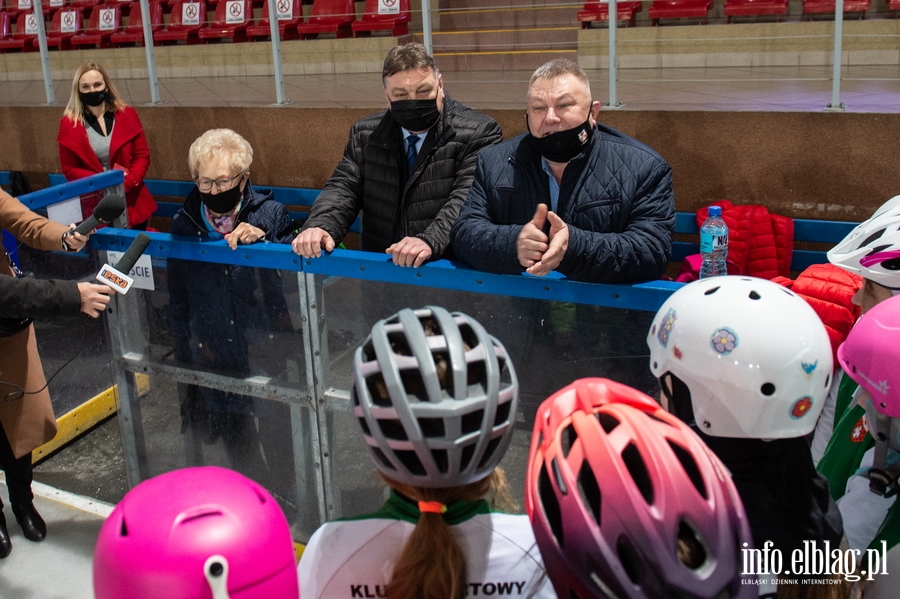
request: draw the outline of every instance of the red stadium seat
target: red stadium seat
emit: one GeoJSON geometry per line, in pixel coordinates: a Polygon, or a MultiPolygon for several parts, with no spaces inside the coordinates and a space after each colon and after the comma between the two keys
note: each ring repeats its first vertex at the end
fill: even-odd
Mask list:
{"type": "Polygon", "coordinates": [[[891,12],[891,17],[896,17],[898,12],[900,12],[900,0],[888,0],[888,7],[891,12]]]}
{"type": "Polygon", "coordinates": [[[89,46],[106,48],[111,46],[111,37],[121,26],[121,8],[116,5],[98,5],[92,9],[86,30],[82,33],[74,36],[70,42],[75,46],[89,46]]]}
{"type": "MultiPolygon", "coordinates": [[[[593,22],[609,21],[609,0],[587,0],[582,10],[578,11],[577,15],[578,21],[582,23],[582,29],[590,28],[593,22]]],[[[635,26],[636,14],[642,10],[642,2],[617,2],[617,21],[628,21],[628,26],[635,26]]]]}
{"type": "Polygon", "coordinates": [[[6,40],[11,38],[12,34],[12,23],[11,14],[4,12],[0,12],[0,41],[6,40]]]}
{"type": "Polygon", "coordinates": [[[732,22],[733,17],[756,16],[766,16],[775,15],[780,23],[782,17],[786,15],[788,10],[788,4],[787,0],[725,0],[724,13],[729,23],[732,22]]]}
{"type": "Polygon", "coordinates": [[[37,22],[33,13],[25,12],[20,12],[16,18],[15,30],[8,38],[0,39],[0,50],[11,50],[32,51],[36,49],[32,44],[32,41],[37,39],[37,22]]]}
{"type": "MultiPolygon", "coordinates": [[[[813,15],[821,14],[834,15],[836,7],[835,0],[803,0],[803,6],[802,15],[812,21],[813,15]]],[[[857,13],[861,19],[865,18],[865,14],[868,10],[870,6],[870,0],[845,0],[843,9],[845,14],[850,13],[857,13]]]]}
{"type": "MultiPolygon", "coordinates": [[[[286,40],[298,39],[297,25],[303,22],[301,0],[277,0],[276,4],[278,12],[277,18],[281,39],[286,40]]],[[[247,35],[251,38],[267,38],[271,36],[268,2],[264,2],[261,16],[258,22],[247,27],[247,35]]]]}
{"type": "MultiPolygon", "coordinates": [[[[118,47],[126,45],[137,44],[143,44],[144,39],[143,34],[143,20],[140,4],[136,2],[131,6],[128,22],[120,31],[113,33],[110,40],[113,45],[118,47]]],[[[149,7],[151,30],[154,33],[163,27],[163,8],[161,2],[150,2],[149,7]]]]}
{"type": "MultiPolygon", "coordinates": [[[[32,12],[33,8],[33,0],[8,0],[6,12],[17,14],[32,12]]],[[[49,3],[49,1],[43,5],[43,11],[46,16],[51,10],[49,3]]]]}
{"type": "Polygon", "coordinates": [[[209,26],[200,29],[198,35],[201,40],[213,40],[230,39],[234,42],[241,42],[247,40],[246,30],[252,21],[252,8],[250,0],[219,0],[216,6],[214,20],[209,26]]]}
{"type": "Polygon", "coordinates": [[[664,19],[699,18],[704,25],[707,21],[708,13],[711,7],[711,0],[654,0],[649,9],[649,17],[653,26],[659,25],[659,20],[664,19]]]}
{"type": "Polygon", "coordinates": [[[351,29],[355,37],[368,36],[373,31],[390,31],[393,36],[407,35],[408,31],[408,24],[411,19],[410,5],[409,0],[366,0],[363,14],[360,19],[352,22],[351,29]],[[387,6],[391,11],[396,10],[396,12],[390,12],[382,6],[387,6]],[[379,9],[384,11],[379,13],[379,9]]]}
{"type": "Polygon", "coordinates": [[[297,29],[301,39],[308,39],[317,37],[320,33],[335,33],[337,38],[344,38],[352,36],[351,24],[355,19],[355,8],[353,0],[313,0],[312,12],[308,22],[298,24],[297,29]]]}
{"type": "Polygon", "coordinates": [[[52,12],[64,7],[68,5],[67,0],[43,0],[42,3],[42,9],[46,17],[51,11],[52,12]]]}
{"type": "Polygon", "coordinates": [[[195,44],[199,43],[198,31],[203,27],[206,15],[206,3],[202,1],[196,2],[192,1],[176,0],[172,7],[172,11],[168,26],[154,32],[154,43],[163,43],[183,41],[187,44],[195,44]]]}
{"type": "MultiPolygon", "coordinates": [[[[67,7],[58,10],[52,17],[49,28],[46,35],[48,48],[57,48],[61,50],[72,49],[71,39],[76,35],[82,32],[82,23],[83,17],[80,9],[74,9],[67,7]]],[[[34,48],[38,48],[39,41],[35,39],[31,41],[34,48]]]]}
{"type": "MultiPolygon", "coordinates": [[[[111,6],[114,5],[119,6],[121,15],[124,16],[128,16],[130,12],[132,6],[132,0],[107,0],[107,4],[111,6]]],[[[134,2],[133,4],[139,8],[139,2],[134,2]]]]}
{"type": "Polygon", "coordinates": [[[83,12],[87,12],[86,9],[90,9],[99,4],[100,4],[100,0],[68,0],[68,8],[77,8],[82,9],[83,12]]]}

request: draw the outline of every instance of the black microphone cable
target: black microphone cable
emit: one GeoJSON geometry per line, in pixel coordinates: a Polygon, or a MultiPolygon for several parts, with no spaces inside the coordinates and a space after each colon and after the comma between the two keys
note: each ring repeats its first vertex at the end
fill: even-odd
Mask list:
{"type": "Polygon", "coordinates": [[[86,340],[87,325],[91,317],[85,314],[81,341],[79,346],[75,353],[61,366],[56,371],[46,382],[43,387],[35,391],[25,391],[22,386],[9,382],[0,380],[0,386],[11,387],[15,389],[2,396],[2,401],[7,402],[16,401],[21,399],[26,395],[31,395],[40,393],[45,390],[56,376],[77,357],[78,357],[84,348],[86,340]]]}

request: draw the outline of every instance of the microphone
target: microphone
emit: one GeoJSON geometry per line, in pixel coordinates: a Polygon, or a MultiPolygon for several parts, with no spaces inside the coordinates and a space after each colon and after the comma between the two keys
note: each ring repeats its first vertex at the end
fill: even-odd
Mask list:
{"type": "Polygon", "coordinates": [[[120,194],[113,193],[104,197],[96,206],[91,216],[75,227],[74,231],[82,235],[86,235],[97,226],[101,224],[109,224],[124,213],[126,206],[125,199],[120,194]]]}
{"type": "Polygon", "coordinates": [[[126,294],[131,287],[134,281],[128,274],[147,248],[151,240],[149,236],[140,232],[118,262],[113,267],[106,263],[97,274],[96,279],[120,294],[126,294]]]}

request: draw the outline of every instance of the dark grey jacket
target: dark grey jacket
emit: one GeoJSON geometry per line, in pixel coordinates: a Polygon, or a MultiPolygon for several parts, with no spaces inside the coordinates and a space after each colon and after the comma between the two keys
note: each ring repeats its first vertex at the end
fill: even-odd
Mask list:
{"type": "MultiPolygon", "coordinates": [[[[80,310],[81,299],[76,281],[35,279],[31,278],[17,278],[0,274],[0,318],[52,317],[69,314],[77,314],[80,310]]],[[[5,256],[0,258],[6,260],[5,256]]]]}
{"type": "Polygon", "coordinates": [[[303,228],[318,227],[329,233],[337,244],[342,240],[361,210],[363,214],[362,250],[382,252],[393,243],[407,236],[421,238],[430,246],[435,258],[444,254],[449,244],[449,233],[471,184],[477,155],[481,149],[501,141],[501,130],[493,119],[445,96],[441,119],[427,134],[409,178],[406,173],[406,163],[401,130],[389,111],[383,111],[360,120],[352,127],[343,158],[315,202],[303,228]]]}
{"type": "MultiPolygon", "coordinates": [[[[675,220],[671,168],[661,156],[645,145],[611,128],[598,124],[594,132],[590,150],[582,153],[569,162],[562,179],[557,213],[569,227],[568,249],[557,271],[571,279],[589,282],[625,282],[655,279],[664,273],[669,259],[675,220]]],[[[481,270],[498,273],[519,273],[524,270],[517,258],[516,242],[522,227],[532,219],[539,203],[550,205],[548,176],[542,169],[540,156],[533,145],[531,136],[526,133],[485,151],[480,155],[472,188],[451,233],[453,251],[459,259],[481,270]]]]}

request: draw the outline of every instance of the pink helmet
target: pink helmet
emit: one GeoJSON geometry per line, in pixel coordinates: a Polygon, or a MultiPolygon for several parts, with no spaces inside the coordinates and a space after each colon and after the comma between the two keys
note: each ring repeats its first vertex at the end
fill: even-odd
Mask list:
{"type": "Polygon", "coordinates": [[[865,475],[870,479],[870,489],[873,493],[890,497],[900,492],[900,463],[893,460],[890,454],[900,452],[900,374],[897,369],[897,364],[900,359],[900,296],[894,296],[877,304],[860,317],[845,341],[838,349],[838,359],[843,371],[868,392],[871,399],[866,408],[871,433],[877,444],[872,467],[865,475]]]}
{"type": "Polygon", "coordinates": [[[93,559],[94,592],[96,599],[155,599],[161,597],[178,599],[299,599],[294,548],[288,523],[276,501],[262,486],[234,471],[216,467],[197,467],[173,471],[145,481],[127,493],[101,528],[93,559]]]}
{"type": "Polygon", "coordinates": [[[900,361],[900,296],[894,296],[876,305],[859,319],[838,351],[838,359],[843,370],[855,381],[868,391],[878,412],[893,418],[900,418],[900,370],[896,367],[900,361]]]}
{"type": "Polygon", "coordinates": [[[634,599],[682,596],[700,599],[723,597],[749,599],[756,596],[755,586],[742,584],[741,548],[752,548],[751,535],[743,507],[725,467],[686,424],[662,409],[654,400],[634,389],[606,379],[590,378],[575,381],[543,402],[536,417],[527,474],[526,507],[548,573],[559,597],[616,597],[634,599]]]}

